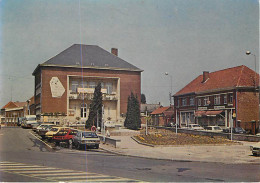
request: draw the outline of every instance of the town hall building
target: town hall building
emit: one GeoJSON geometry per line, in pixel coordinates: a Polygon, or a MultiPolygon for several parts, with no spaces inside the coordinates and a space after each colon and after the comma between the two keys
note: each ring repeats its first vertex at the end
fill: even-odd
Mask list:
{"type": "Polygon", "coordinates": [[[111,49],[111,53],[98,46],[90,45],[75,44],[43,63],[38,65],[33,74],[35,77],[35,89],[34,93],[35,105],[35,112],[39,120],[46,122],[57,121],[62,125],[67,125],[72,123],[81,122],[83,123],[88,119],[89,107],[92,100],[95,88],[99,82],[101,84],[101,91],[103,96],[104,122],[108,121],[119,125],[123,125],[125,114],[126,116],[128,96],[133,92],[140,99],[141,93],[141,74],[142,70],[118,57],[118,49],[114,48],[111,49]]]}

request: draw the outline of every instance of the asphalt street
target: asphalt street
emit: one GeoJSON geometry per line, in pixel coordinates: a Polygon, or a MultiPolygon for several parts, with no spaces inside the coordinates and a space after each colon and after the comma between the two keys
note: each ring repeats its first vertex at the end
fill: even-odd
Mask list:
{"type": "Polygon", "coordinates": [[[260,182],[260,164],[235,164],[209,163],[186,161],[181,161],[159,160],[116,155],[105,152],[101,150],[88,150],[62,149],[54,151],[50,151],[45,145],[31,134],[29,129],[15,128],[1,128],[0,133],[0,182],[11,182],[16,181],[20,182],[71,181],[80,181],[119,182],[136,182],[140,181],[155,182],[178,182],[182,181],[189,182],[212,182],[216,181],[239,182],[251,181],[260,182]]]}

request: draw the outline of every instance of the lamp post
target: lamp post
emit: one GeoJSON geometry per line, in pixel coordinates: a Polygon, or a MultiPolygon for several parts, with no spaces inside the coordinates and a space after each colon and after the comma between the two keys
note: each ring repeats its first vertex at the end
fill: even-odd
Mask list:
{"type": "MultiPolygon", "coordinates": [[[[170,108],[172,105],[172,75],[168,75],[170,74],[167,72],[165,72],[166,77],[167,76],[170,76],[170,84],[171,88],[170,95],[170,108]]],[[[177,133],[177,119],[175,119],[176,123],[175,125],[176,129],[176,135],[177,133]]]]}
{"type": "Polygon", "coordinates": [[[257,82],[256,79],[256,55],[251,53],[251,51],[246,51],[246,55],[253,55],[254,56],[255,66],[255,80],[254,84],[255,86],[254,86],[256,90],[257,85],[256,87],[256,82],[257,82]]]}
{"type": "Polygon", "coordinates": [[[170,83],[171,87],[170,96],[170,107],[172,104],[172,95],[171,97],[172,93],[172,76],[168,74],[170,73],[166,72],[165,73],[166,76],[170,76],[170,83]]]}

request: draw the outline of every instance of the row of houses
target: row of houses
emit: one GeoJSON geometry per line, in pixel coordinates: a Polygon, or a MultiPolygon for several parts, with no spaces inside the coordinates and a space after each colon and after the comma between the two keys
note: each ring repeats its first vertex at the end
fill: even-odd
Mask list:
{"type": "MultiPolygon", "coordinates": [[[[94,89],[98,83],[101,83],[103,99],[104,116],[104,122],[109,121],[122,126],[126,114],[128,97],[132,91],[140,101],[141,95],[141,76],[142,70],[118,57],[118,49],[114,48],[109,52],[95,45],[87,45],[75,44],[43,63],[38,65],[32,74],[34,77],[34,96],[26,102],[23,107],[23,112],[16,112],[22,110],[17,103],[12,102],[1,108],[2,122],[14,122],[18,117],[29,113],[37,115],[38,120],[45,122],[52,121],[58,121],[62,125],[70,123],[85,122],[88,116],[90,104],[94,93],[94,89]],[[34,103],[29,104],[29,101],[34,103]]],[[[170,123],[176,123],[180,126],[185,126],[191,123],[197,123],[203,126],[212,125],[217,125],[225,127],[235,126],[239,126],[252,131],[256,131],[258,127],[259,115],[259,76],[256,72],[243,65],[214,72],[209,72],[205,71],[179,91],[173,96],[174,102],[173,106],[164,107],[153,105],[141,107],[141,111],[143,115],[142,124],[146,120],[144,113],[148,112],[152,118],[150,124],[157,126],[166,126],[170,123]]]]}

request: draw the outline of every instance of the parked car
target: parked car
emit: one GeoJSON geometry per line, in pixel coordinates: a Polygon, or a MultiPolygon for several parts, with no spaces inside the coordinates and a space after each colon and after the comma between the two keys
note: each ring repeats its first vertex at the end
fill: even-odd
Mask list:
{"type": "Polygon", "coordinates": [[[222,132],[222,128],[218,126],[207,126],[203,128],[207,131],[216,132],[222,132]]]}
{"type": "Polygon", "coordinates": [[[194,130],[203,130],[204,128],[197,124],[189,124],[187,127],[187,129],[194,130]]]}
{"type": "Polygon", "coordinates": [[[41,125],[42,122],[38,122],[36,123],[31,125],[32,130],[36,132],[37,127],[41,125]]]}
{"type": "Polygon", "coordinates": [[[69,127],[52,127],[50,131],[46,132],[45,137],[48,141],[51,141],[53,137],[53,135],[57,134],[58,133],[62,130],[67,129],[69,129],[69,127]]]}
{"type": "Polygon", "coordinates": [[[36,115],[26,115],[23,119],[22,123],[21,124],[22,128],[32,128],[32,125],[37,124],[36,115]]]}
{"type": "Polygon", "coordinates": [[[83,146],[92,147],[94,147],[98,149],[99,148],[100,140],[96,133],[91,131],[78,131],[76,135],[75,135],[73,139],[73,143],[77,149],[79,149],[83,146]]]}
{"type": "Polygon", "coordinates": [[[62,143],[60,142],[65,142],[69,145],[72,145],[72,141],[73,137],[77,134],[78,131],[75,129],[62,129],[64,130],[60,130],[57,134],[53,135],[53,141],[57,144],[62,143]]]}
{"type": "Polygon", "coordinates": [[[47,126],[43,127],[42,129],[40,129],[37,131],[38,135],[42,137],[42,139],[46,139],[45,138],[46,133],[50,131],[51,130],[53,126],[47,126]]]}
{"type": "Polygon", "coordinates": [[[36,133],[40,134],[39,133],[39,131],[44,129],[48,127],[52,127],[57,126],[55,124],[45,123],[44,123],[40,125],[36,128],[36,133]]]}
{"type": "MultiPolygon", "coordinates": [[[[232,133],[241,134],[246,134],[246,132],[243,128],[239,127],[233,127],[232,130],[232,133]]],[[[230,129],[232,128],[227,128],[222,130],[224,131],[222,132],[226,133],[230,133],[231,131],[230,129]]]]}
{"type": "Polygon", "coordinates": [[[251,150],[253,155],[256,156],[256,155],[260,155],[260,142],[259,142],[255,144],[250,146],[250,150],[251,150]]]}

